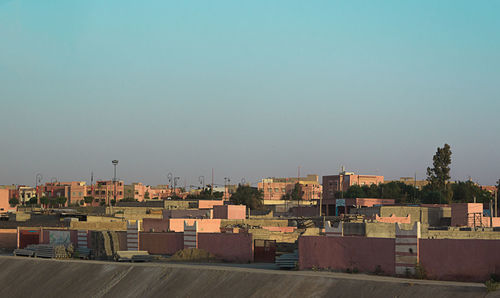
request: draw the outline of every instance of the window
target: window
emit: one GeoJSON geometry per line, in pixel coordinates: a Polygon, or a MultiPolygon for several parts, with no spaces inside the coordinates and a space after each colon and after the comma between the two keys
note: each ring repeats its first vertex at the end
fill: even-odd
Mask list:
{"type": "Polygon", "coordinates": [[[122,191],[119,191],[119,195],[122,195],[122,191]]]}
{"type": "Polygon", "coordinates": [[[279,192],[279,188],[274,188],[274,192],[279,192]]]}

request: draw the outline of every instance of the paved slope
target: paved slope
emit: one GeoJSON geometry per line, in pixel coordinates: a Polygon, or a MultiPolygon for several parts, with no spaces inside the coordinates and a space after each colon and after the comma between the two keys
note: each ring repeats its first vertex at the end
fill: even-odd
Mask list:
{"type": "Polygon", "coordinates": [[[18,257],[0,257],[0,297],[171,297],[344,297],[484,297],[487,291],[482,284],[421,281],[353,274],[283,271],[215,266],[154,263],[138,264],[89,261],[63,261],[23,258],[18,257]]]}

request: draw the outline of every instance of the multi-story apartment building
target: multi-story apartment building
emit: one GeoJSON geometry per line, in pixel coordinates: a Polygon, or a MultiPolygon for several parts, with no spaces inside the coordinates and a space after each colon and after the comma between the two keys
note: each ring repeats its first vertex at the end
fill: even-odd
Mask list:
{"type": "Polygon", "coordinates": [[[278,178],[267,178],[258,183],[258,189],[263,191],[264,196],[264,200],[281,200],[285,194],[291,193],[297,182],[301,185],[303,194],[303,200],[310,200],[319,199],[322,194],[322,187],[319,181],[318,175],[307,175],[306,177],[302,177],[278,178]]]}
{"type": "Polygon", "coordinates": [[[36,190],[34,187],[26,186],[19,186],[17,190],[18,194],[18,198],[20,203],[23,204],[25,204],[29,202],[32,198],[36,198],[36,190]]]}
{"type": "Polygon", "coordinates": [[[46,183],[43,185],[38,186],[37,193],[39,197],[65,197],[67,200],[65,205],[75,204],[79,204],[83,200],[86,195],[87,191],[87,187],[86,182],[82,181],[72,181],[68,182],[54,182],[46,183]]]}
{"type": "Polygon", "coordinates": [[[100,203],[102,202],[106,204],[110,204],[111,200],[114,200],[116,196],[116,202],[124,198],[124,181],[116,181],[116,183],[110,180],[107,181],[98,181],[93,185],[89,189],[87,186],[87,196],[92,196],[96,202],[100,203]]]}
{"type": "Polygon", "coordinates": [[[359,186],[384,183],[384,176],[370,175],[356,175],[355,173],[343,171],[336,175],[323,176],[323,199],[335,199],[335,193],[338,192],[347,191],[351,185],[356,185],[361,185],[359,186]]]}

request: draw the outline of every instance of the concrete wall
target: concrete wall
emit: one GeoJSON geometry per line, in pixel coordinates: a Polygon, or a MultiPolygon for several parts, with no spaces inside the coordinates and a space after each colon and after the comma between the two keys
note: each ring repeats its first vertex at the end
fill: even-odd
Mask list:
{"type": "Polygon", "coordinates": [[[147,218],[143,219],[143,231],[146,232],[167,232],[169,229],[168,219],[156,219],[147,218]]]}
{"type": "Polygon", "coordinates": [[[483,282],[489,279],[492,273],[500,274],[500,240],[480,240],[476,239],[472,240],[442,239],[438,240],[434,239],[420,239],[420,263],[426,271],[429,278],[448,280],[471,281],[483,282]]]}
{"type": "Polygon", "coordinates": [[[127,229],[126,221],[103,222],[95,221],[96,222],[75,221],[71,221],[70,226],[71,229],[78,230],[83,230],[106,231],[126,231],[127,229]]]}
{"type": "Polygon", "coordinates": [[[243,263],[252,262],[253,260],[253,241],[251,235],[244,233],[233,234],[227,233],[198,233],[198,248],[203,249],[215,255],[219,259],[227,261],[243,263]]]}
{"type": "Polygon", "coordinates": [[[284,233],[289,233],[293,232],[298,228],[294,227],[262,227],[262,229],[284,233]]]}
{"type": "Polygon", "coordinates": [[[163,217],[164,219],[171,218],[206,218],[208,219],[213,218],[213,214],[212,210],[202,210],[192,209],[189,209],[185,210],[163,210],[163,217]]]}
{"type": "Polygon", "coordinates": [[[288,226],[288,220],[274,219],[260,219],[228,220],[223,220],[225,219],[221,220],[221,225],[223,226],[241,224],[245,224],[253,226],[267,226],[284,227],[288,226]]]}
{"type": "Polygon", "coordinates": [[[299,269],[322,268],[330,268],[336,270],[356,269],[362,272],[374,272],[379,265],[385,274],[395,274],[395,255],[394,251],[395,243],[394,239],[373,238],[359,237],[336,237],[314,236],[303,236],[299,238],[299,269]]]}
{"type": "Polygon", "coordinates": [[[172,232],[166,233],[156,233],[142,232],[139,234],[140,240],[140,250],[144,250],[149,252],[150,254],[154,254],[169,255],[173,254],[179,250],[183,249],[183,233],[176,233],[172,232]]]}
{"type": "Polygon", "coordinates": [[[351,209],[350,212],[354,214],[362,214],[370,218],[374,218],[377,214],[382,217],[389,217],[393,215],[397,217],[405,217],[409,215],[411,219],[411,224],[416,222],[420,222],[423,224],[433,226],[441,226],[441,218],[448,217],[449,219],[450,211],[450,207],[427,207],[405,206],[378,206],[376,207],[371,207],[351,209]]]}

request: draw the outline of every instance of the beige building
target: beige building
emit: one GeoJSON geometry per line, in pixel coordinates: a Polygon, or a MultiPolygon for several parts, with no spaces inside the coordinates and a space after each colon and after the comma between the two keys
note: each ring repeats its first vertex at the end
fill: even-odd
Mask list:
{"type": "Polygon", "coordinates": [[[264,200],[282,200],[283,195],[291,193],[297,182],[301,185],[303,193],[303,200],[312,200],[319,199],[322,194],[322,186],[319,182],[319,175],[308,175],[305,177],[276,178],[267,178],[258,183],[258,189],[263,191],[264,196],[264,200]]]}

